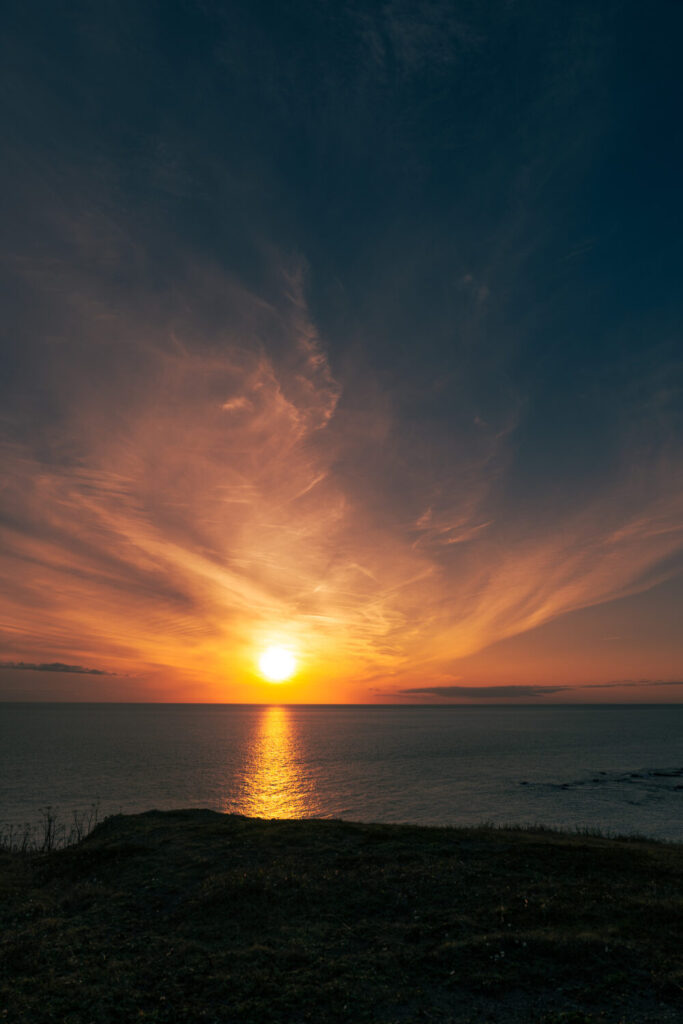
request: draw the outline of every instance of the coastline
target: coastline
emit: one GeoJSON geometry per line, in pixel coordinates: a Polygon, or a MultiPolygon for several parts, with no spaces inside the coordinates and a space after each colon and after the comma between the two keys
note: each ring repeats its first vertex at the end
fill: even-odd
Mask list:
{"type": "Polygon", "coordinates": [[[683,1017],[683,845],[638,838],[608,838],[536,829],[458,828],[360,824],[335,820],[263,820],[189,809],[109,818],[78,844],[49,854],[0,854],[3,947],[0,994],[10,1022],[216,1021],[265,1022],[305,1021],[392,1022],[419,1020],[506,1024],[673,1024],[683,1017]]]}

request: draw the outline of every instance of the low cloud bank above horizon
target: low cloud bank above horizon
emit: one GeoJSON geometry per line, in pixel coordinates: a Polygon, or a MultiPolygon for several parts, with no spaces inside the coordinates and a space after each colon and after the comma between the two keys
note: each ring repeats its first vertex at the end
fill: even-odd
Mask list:
{"type": "Polygon", "coordinates": [[[104,670],[85,667],[77,665],[70,665],[57,662],[49,663],[34,663],[5,661],[0,663],[0,669],[9,670],[27,670],[31,671],[64,673],[103,676],[115,674],[104,670]]]}
{"type": "Polygon", "coordinates": [[[398,691],[398,695],[420,695],[451,698],[478,697],[488,699],[508,697],[520,698],[551,695],[567,691],[578,691],[586,689],[621,688],[635,687],[639,688],[658,687],[683,687],[683,681],[657,680],[641,679],[643,680],[620,680],[602,683],[583,683],[550,685],[536,684],[499,684],[474,686],[454,684],[406,688],[398,691]]]}
{"type": "MultiPolygon", "coordinates": [[[[627,265],[621,226],[649,192],[609,152],[622,153],[625,116],[612,97],[650,87],[619,70],[619,48],[592,4],[551,15],[524,7],[499,14],[420,3],[410,16],[393,2],[380,9],[343,3],[331,21],[278,11],[266,27],[246,4],[238,28],[217,8],[192,5],[180,12],[137,11],[135,25],[154,42],[142,61],[109,11],[90,12],[87,31],[74,35],[48,10],[38,37],[17,7],[14,29],[24,49],[2,72],[15,95],[25,95],[27,134],[12,128],[0,185],[12,200],[0,266],[8,287],[0,417],[0,652],[14,668],[140,677],[144,692],[168,699],[263,699],[263,684],[254,674],[255,653],[274,641],[296,649],[300,669],[297,699],[366,700],[377,679],[409,696],[544,696],[571,688],[529,665],[526,678],[549,678],[548,685],[441,686],[456,662],[581,610],[650,593],[680,575],[683,553],[680,369],[674,303],[678,272],[661,258],[657,279],[640,264],[653,245],[644,208],[627,265]],[[172,77],[156,19],[171,18],[180,38],[197,38],[197,49],[174,57],[172,77]],[[504,73],[489,81],[493,65],[522,77],[514,105],[504,73]],[[73,100],[99,69],[81,117],[73,100]],[[109,125],[98,116],[113,96],[117,115],[109,125]],[[80,662],[111,665],[111,672],[78,667],[80,662]],[[622,192],[604,184],[623,173],[622,192]]],[[[601,673],[582,668],[587,687],[632,687],[608,680],[623,672],[681,673],[683,652],[673,632],[657,642],[666,655],[654,664],[630,648],[638,618],[601,673]]],[[[585,647],[603,651],[587,625],[585,647]]]]}
{"type": "Polygon", "coordinates": [[[639,680],[616,680],[611,682],[582,684],[585,688],[600,689],[604,688],[661,687],[683,687],[683,681],[658,679],[654,680],[648,679],[641,679],[639,680]]]}
{"type": "Polygon", "coordinates": [[[508,685],[485,685],[480,687],[463,685],[424,687],[418,687],[401,690],[400,694],[451,697],[479,697],[484,698],[521,697],[542,696],[557,693],[572,688],[567,686],[522,685],[510,684],[508,685]]]}

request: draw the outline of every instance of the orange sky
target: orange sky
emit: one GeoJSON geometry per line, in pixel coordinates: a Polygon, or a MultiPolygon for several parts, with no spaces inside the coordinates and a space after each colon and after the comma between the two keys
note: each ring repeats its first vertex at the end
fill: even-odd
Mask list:
{"type": "Polygon", "coordinates": [[[675,613],[682,589],[671,559],[680,546],[681,498],[666,484],[667,464],[650,467],[648,484],[626,472],[610,490],[547,522],[533,519],[497,530],[482,508],[496,485],[496,460],[504,457],[507,432],[485,435],[477,451],[453,451],[454,475],[462,474],[445,507],[423,467],[420,450],[399,452],[390,444],[395,425],[391,406],[371,391],[345,406],[307,307],[298,271],[282,276],[283,307],[276,311],[244,292],[228,297],[241,310],[241,324],[223,353],[176,337],[171,347],[156,339],[152,323],[99,323],[100,356],[105,362],[123,334],[135,340],[136,376],[89,393],[81,370],[73,366],[63,380],[64,418],[58,445],[71,457],[44,461],[26,444],[5,442],[0,607],[5,668],[0,674],[0,694],[7,699],[348,702],[477,699],[476,686],[487,699],[671,701],[682,697],[683,660],[675,613]],[[291,682],[274,686],[260,678],[256,661],[272,643],[291,648],[299,667],[291,682]],[[277,359],[252,339],[274,329],[287,340],[277,359]],[[391,472],[402,473],[402,500],[391,499],[391,472]],[[95,670],[98,674],[50,671],[53,662],[95,670]],[[42,668],[12,668],[19,661],[42,668]]]}
{"type": "Polygon", "coordinates": [[[679,701],[683,698],[683,384],[681,354],[681,221],[680,46],[683,5],[671,4],[655,19],[594,2],[463,4],[442,1],[323,4],[302,0],[294,4],[89,4],[65,18],[59,4],[14,5],[0,74],[10,103],[3,123],[0,388],[0,700],[224,701],[228,702],[679,701]],[[290,682],[269,685],[257,671],[260,655],[272,645],[290,648],[299,665],[290,682]]]}

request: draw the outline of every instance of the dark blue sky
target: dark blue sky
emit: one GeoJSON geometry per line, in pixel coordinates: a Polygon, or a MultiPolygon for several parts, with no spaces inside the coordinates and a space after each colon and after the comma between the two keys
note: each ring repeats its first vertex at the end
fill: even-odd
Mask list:
{"type": "Polygon", "coordinates": [[[676,631],[641,630],[639,646],[601,649],[591,627],[614,601],[618,636],[652,617],[664,622],[681,600],[681,71],[682,5],[574,2],[201,3],[10,3],[2,31],[3,162],[1,167],[3,324],[0,432],[7,468],[0,518],[4,533],[2,653],[8,661],[80,663],[137,674],[149,692],[177,695],[168,681],[180,669],[201,679],[233,670],[242,682],[229,696],[249,700],[249,653],[272,634],[299,649],[309,697],[329,678],[333,694],[379,698],[423,679],[431,686],[573,683],[621,680],[634,664],[638,679],[681,679],[683,648],[676,631]],[[547,629],[561,631],[554,666],[543,653],[547,629]],[[516,637],[514,654],[478,662],[516,637]]]}

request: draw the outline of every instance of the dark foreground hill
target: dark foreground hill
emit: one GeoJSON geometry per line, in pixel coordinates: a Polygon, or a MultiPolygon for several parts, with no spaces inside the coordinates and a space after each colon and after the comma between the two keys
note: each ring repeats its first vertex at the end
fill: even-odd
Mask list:
{"type": "Polygon", "coordinates": [[[683,1021],[683,846],[574,836],[542,831],[434,829],[324,821],[261,821],[200,810],[109,818],[78,846],[45,855],[0,854],[1,919],[0,1020],[6,1022],[97,1024],[104,1022],[337,1022],[434,1022],[546,1024],[666,1024],[683,1021]]]}

